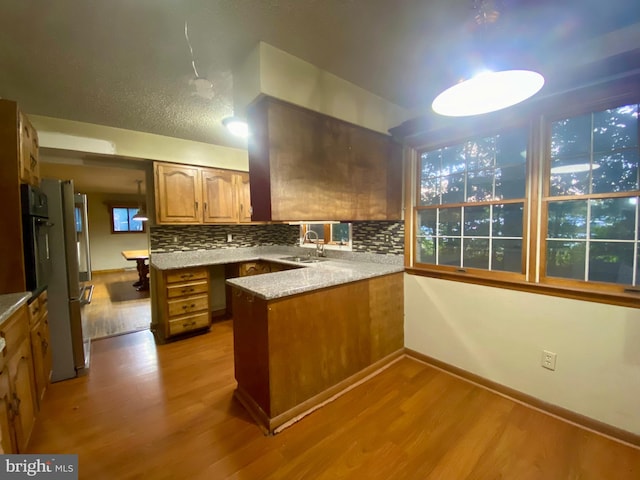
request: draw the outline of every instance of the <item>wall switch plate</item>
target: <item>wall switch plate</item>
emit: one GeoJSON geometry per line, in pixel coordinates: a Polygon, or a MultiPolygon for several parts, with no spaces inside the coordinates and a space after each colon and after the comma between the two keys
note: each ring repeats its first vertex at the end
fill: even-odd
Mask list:
{"type": "Polygon", "coordinates": [[[544,350],[542,354],[542,358],[541,365],[544,368],[554,371],[556,370],[556,366],[557,354],[550,351],[544,350]]]}

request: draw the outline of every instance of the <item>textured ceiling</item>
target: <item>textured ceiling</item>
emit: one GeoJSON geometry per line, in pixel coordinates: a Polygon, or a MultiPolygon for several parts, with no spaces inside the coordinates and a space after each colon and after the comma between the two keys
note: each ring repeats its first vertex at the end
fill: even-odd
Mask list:
{"type": "MultiPolygon", "coordinates": [[[[95,2],[71,0],[3,0],[0,16],[0,96],[18,101],[25,112],[243,148],[243,143],[228,136],[219,121],[232,113],[233,65],[245,58],[260,40],[307,61],[405,107],[428,107],[435,93],[448,83],[454,50],[467,35],[473,17],[472,0],[114,0],[95,2]],[[184,30],[185,22],[189,24],[189,34],[198,73],[212,82],[214,88],[198,95],[184,30]]],[[[638,21],[638,0],[585,0],[551,1],[504,0],[512,41],[529,47],[544,57],[579,40],[638,21]]]]}
{"type": "MultiPolygon", "coordinates": [[[[16,100],[27,113],[105,125],[245,149],[245,143],[229,135],[221,125],[221,119],[232,114],[233,69],[262,40],[402,106],[413,109],[428,108],[434,95],[453,81],[452,75],[473,31],[473,0],[120,0],[98,1],[60,0],[0,0],[0,97],[16,100]],[[198,90],[185,33],[186,21],[197,72],[212,83],[212,89],[198,90]]],[[[500,21],[505,32],[505,45],[518,46],[547,64],[563,62],[556,54],[584,40],[640,21],[638,0],[495,0],[503,5],[500,21]]],[[[84,160],[78,164],[42,166],[46,175],[75,179],[78,187],[84,191],[133,193],[143,172],[124,168],[108,169],[84,160]]],[[[44,151],[44,161],[60,162],[60,157],[44,151]]]]}

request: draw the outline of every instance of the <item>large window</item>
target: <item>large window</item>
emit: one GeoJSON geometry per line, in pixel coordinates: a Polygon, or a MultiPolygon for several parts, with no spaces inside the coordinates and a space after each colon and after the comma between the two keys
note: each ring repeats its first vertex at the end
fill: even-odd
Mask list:
{"type": "Polygon", "coordinates": [[[638,133],[638,104],[632,104],[552,122],[550,126],[551,134],[549,172],[545,186],[544,207],[547,217],[545,224],[545,258],[546,276],[560,278],[635,286],[639,284],[638,265],[638,235],[640,231],[638,219],[638,174],[639,156],[638,133]]]}
{"type": "Polygon", "coordinates": [[[527,142],[528,132],[525,128],[492,136],[472,139],[462,143],[420,153],[420,178],[416,238],[416,262],[425,264],[454,266],[458,269],[474,268],[522,273],[523,237],[523,214],[525,207],[527,142]]]}
{"type": "Polygon", "coordinates": [[[596,291],[599,301],[636,305],[640,299],[633,299],[640,288],[640,106],[635,92],[635,102],[627,101],[563,115],[558,113],[533,119],[530,127],[500,130],[492,133],[417,150],[413,226],[413,270],[446,278],[522,288],[585,299],[596,291]]]}

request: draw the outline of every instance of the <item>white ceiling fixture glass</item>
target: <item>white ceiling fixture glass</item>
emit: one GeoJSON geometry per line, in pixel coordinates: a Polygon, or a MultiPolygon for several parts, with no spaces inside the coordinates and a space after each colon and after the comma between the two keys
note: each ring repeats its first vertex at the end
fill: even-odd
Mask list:
{"type": "MultiPolygon", "coordinates": [[[[474,52],[476,57],[482,58],[483,68],[468,78],[446,89],[435,98],[431,108],[437,113],[445,116],[460,117],[478,115],[503,109],[519,103],[535,95],[543,86],[545,82],[543,75],[533,69],[525,68],[513,68],[506,65],[509,61],[505,51],[510,49],[508,38],[497,41],[491,30],[495,29],[495,24],[501,15],[497,0],[474,0],[474,7],[477,12],[474,19],[476,26],[474,49],[479,51],[474,52]],[[494,62],[497,68],[490,68],[494,62]]],[[[516,57],[518,52],[511,52],[511,59],[516,57]]],[[[478,68],[477,60],[474,65],[478,68]]]]}
{"type": "Polygon", "coordinates": [[[222,120],[223,125],[234,135],[243,138],[247,138],[249,134],[249,130],[247,122],[235,116],[230,116],[232,117],[227,117],[222,120]]]}
{"type": "Polygon", "coordinates": [[[149,219],[145,209],[142,197],[141,190],[141,186],[142,180],[136,180],[138,187],[139,208],[132,218],[132,220],[139,221],[146,221],[149,219]]]}

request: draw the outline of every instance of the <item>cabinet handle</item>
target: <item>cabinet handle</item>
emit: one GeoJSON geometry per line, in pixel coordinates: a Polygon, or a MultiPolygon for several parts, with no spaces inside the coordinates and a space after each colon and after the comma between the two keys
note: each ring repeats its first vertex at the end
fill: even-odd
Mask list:
{"type": "Polygon", "coordinates": [[[181,293],[186,293],[195,291],[194,290],[193,286],[192,288],[184,289],[181,290],[181,293]]]}
{"type": "Polygon", "coordinates": [[[207,209],[207,203],[206,201],[203,205],[204,212],[206,213],[207,209]]]}
{"type": "Polygon", "coordinates": [[[191,326],[195,326],[196,325],[196,321],[193,321],[189,322],[183,323],[183,327],[186,328],[191,326]]]}
{"type": "Polygon", "coordinates": [[[187,279],[193,277],[193,274],[189,273],[185,274],[182,274],[181,277],[183,279],[187,279]]]}
{"type": "Polygon", "coordinates": [[[239,290],[235,290],[234,293],[234,294],[236,297],[240,297],[241,296],[241,292],[239,290]]]}
{"type": "Polygon", "coordinates": [[[185,310],[191,308],[195,308],[196,305],[194,304],[190,304],[192,305],[183,305],[182,308],[183,309],[185,310]]]}
{"type": "Polygon", "coordinates": [[[46,354],[48,347],[48,343],[47,341],[43,339],[42,341],[42,345],[43,355],[46,354]]]}
{"type": "Polygon", "coordinates": [[[195,207],[196,215],[198,211],[198,207],[199,205],[197,201],[195,203],[195,207]]]}

